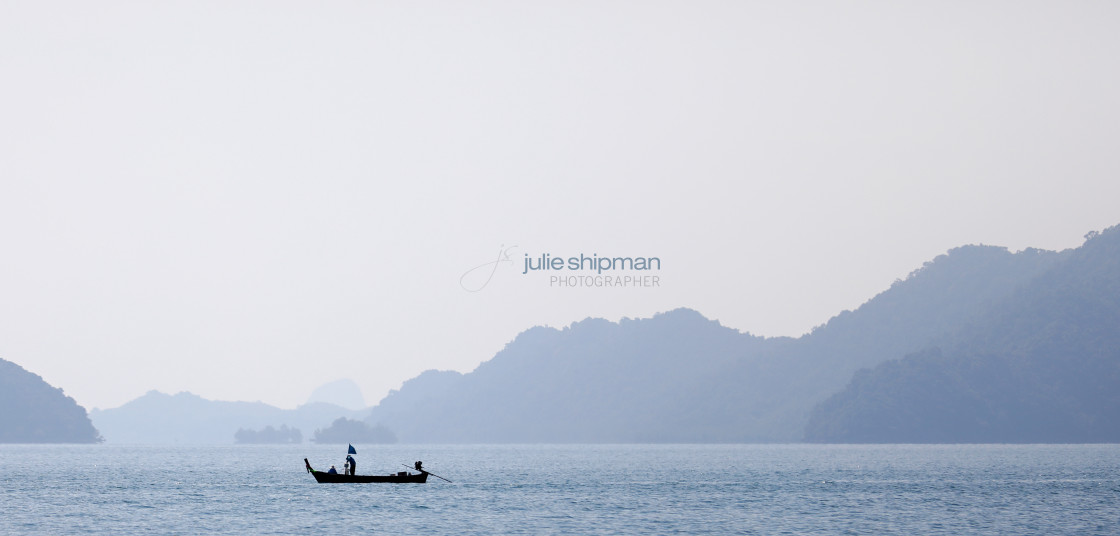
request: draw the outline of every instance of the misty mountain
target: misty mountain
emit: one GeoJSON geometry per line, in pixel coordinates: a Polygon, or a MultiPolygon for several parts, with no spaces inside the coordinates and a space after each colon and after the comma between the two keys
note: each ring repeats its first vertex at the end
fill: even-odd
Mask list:
{"type": "Polygon", "coordinates": [[[91,422],[85,409],[76,403],[74,399],[64,394],[62,389],[51,386],[41,377],[26,370],[12,362],[0,359],[0,443],[94,443],[102,441],[100,435],[91,422]]]}
{"type": "Polygon", "coordinates": [[[845,389],[815,407],[806,430],[806,440],[837,442],[1120,442],[1120,225],[1091,237],[1065,260],[1001,300],[942,345],[859,372],[845,389]]]}
{"type": "MultiPolygon", "coordinates": [[[[725,328],[693,311],[679,310],[642,320],[624,320],[618,324],[592,318],[560,330],[537,327],[524,332],[498,354],[469,374],[428,372],[406,383],[399,392],[390,393],[373,411],[369,421],[383,423],[409,441],[508,442],[654,441],[667,440],[664,430],[690,425],[686,415],[673,409],[682,403],[700,405],[700,387],[728,366],[736,354],[763,340],[725,328]]],[[[704,432],[714,441],[719,434],[704,432]]]]}
{"type": "Polygon", "coordinates": [[[723,391],[734,392],[736,384],[745,387],[737,402],[757,414],[759,418],[741,424],[764,433],[749,435],[751,441],[797,441],[802,439],[809,413],[815,405],[847,385],[855,371],[931,347],[950,337],[986,311],[992,303],[1012,293],[1067,257],[1070,251],[1057,252],[1029,249],[1013,254],[1003,247],[970,245],[956,248],[930,261],[853,311],[844,311],[806,335],[769,348],[761,360],[745,359],[737,363],[736,369],[721,377],[723,391]]]}
{"type": "Polygon", "coordinates": [[[523,332],[491,359],[469,373],[428,371],[405,383],[374,408],[366,421],[388,425],[406,442],[699,442],[800,441],[813,406],[847,385],[855,371],[922,350],[964,329],[978,315],[1065,259],[1069,254],[1030,249],[1016,254],[994,246],[964,246],[937,257],[853,311],[845,311],[801,338],[762,338],[730,329],[685,308],[642,319],[624,319],[617,323],[591,318],[560,329],[537,327],[523,332]]]}
{"type": "Polygon", "coordinates": [[[352,380],[347,378],[333,381],[316,388],[308,399],[307,403],[323,402],[354,410],[363,410],[368,407],[365,402],[360,387],[352,380]]]}
{"type": "Polygon", "coordinates": [[[350,410],[328,403],[309,403],[292,410],[281,409],[261,402],[245,402],[211,401],[190,393],[184,392],[172,395],[152,391],[119,407],[105,410],[95,410],[90,413],[91,420],[102,432],[108,442],[118,443],[185,444],[232,444],[239,429],[257,430],[269,426],[276,428],[283,426],[300,431],[306,436],[308,431],[326,427],[338,417],[359,418],[367,414],[365,410],[350,410]]]}

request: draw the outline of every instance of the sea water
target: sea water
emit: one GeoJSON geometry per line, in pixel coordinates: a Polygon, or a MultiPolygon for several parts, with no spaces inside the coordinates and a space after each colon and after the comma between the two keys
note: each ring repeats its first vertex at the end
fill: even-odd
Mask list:
{"type": "Polygon", "coordinates": [[[1120,534],[1120,445],[721,445],[357,445],[359,474],[389,474],[422,459],[425,468],[453,482],[430,477],[426,484],[317,484],[304,468],[304,456],[318,469],[343,465],[346,445],[230,446],[0,445],[0,534],[157,534],[180,533],[292,534],[331,533],[478,534],[1120,534]]]}

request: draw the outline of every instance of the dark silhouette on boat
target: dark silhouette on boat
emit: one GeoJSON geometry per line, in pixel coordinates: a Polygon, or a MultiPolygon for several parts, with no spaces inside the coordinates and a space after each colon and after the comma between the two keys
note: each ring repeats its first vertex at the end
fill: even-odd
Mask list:
{"type": "Polygon", "coordinates": [[[362,475],[334,474],[316,470],[311,467],[307,458],[305,458],[305,463],[307,471],[312,474],[318,483],[426,483],[429,473],[421,468],[419,473],[410,473],[407,471],[402,471],[395,474],[385,475],[362,475]]]}

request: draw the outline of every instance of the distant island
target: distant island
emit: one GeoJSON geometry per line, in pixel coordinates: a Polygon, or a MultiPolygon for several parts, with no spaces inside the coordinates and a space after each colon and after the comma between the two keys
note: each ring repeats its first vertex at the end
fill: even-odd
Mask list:
{"type": "Polygon", "coordinates": [[[290,428],[286,425],[282,425],[277,429],[270,425],[260,430],[256,430],[239,428],[234,435],[234,441],[238,444],[297,444],[302,443],[302,432],[298,429],[290,428]]]}
{"type": "Polygon", "coordinates": [[[396,443],[397,439],[394,433],[382,425],[378,424],[372,426],[362,421],[343,418],[339,418],[328,427],[324,429],[316,429],[311,441],[320,444],[344,444],[348,443],[387,444],[396,443]]]}
{"type": "Polygon", "coordinates": [[[40,377],[7,360],[0,359],[0,443],[97,443],[103,440],[92,424],[85,409],[76,403],[73,398],[65,395],[61,389],[51,386],[40,377]]]}
{"type": "Polygon", "coordinates": [[[352,410],[323,402],[310,402],[292,410],[282,409],[260,402],[239,402],[207,400],[197,395],[185,392],[171,395],[155,391],[150,392],[117,408],[91,411],[90,417],[109,443],[162,444],[230,444],[236,442],[274,442],[297,443],[303,441],[302,430],[326,427],[337,418],[359,418],[367,414],[368,410],[352,410]],[[282,429],[288,431],[286,436],[281,434],[282,429]]]}

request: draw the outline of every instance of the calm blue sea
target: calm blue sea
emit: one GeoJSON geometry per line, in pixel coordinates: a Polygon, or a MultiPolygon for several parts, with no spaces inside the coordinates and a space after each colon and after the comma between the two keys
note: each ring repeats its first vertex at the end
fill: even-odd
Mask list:
{"type": "Polygon", "coordinates": [[[303,469],[304,456],[317,468],[342,464],[346,446],[223,446],[203,447],[0,445],[0,534],[148,534],[187,533],[290,534],[382,532],[418,534],[1120,534],[1120,445],[939,445],[935,446],[697,445],[357,446],[360,473],[391,473],[416,460],[453,483],[431,478],[427,484],[317,484],[303,469]]]}

